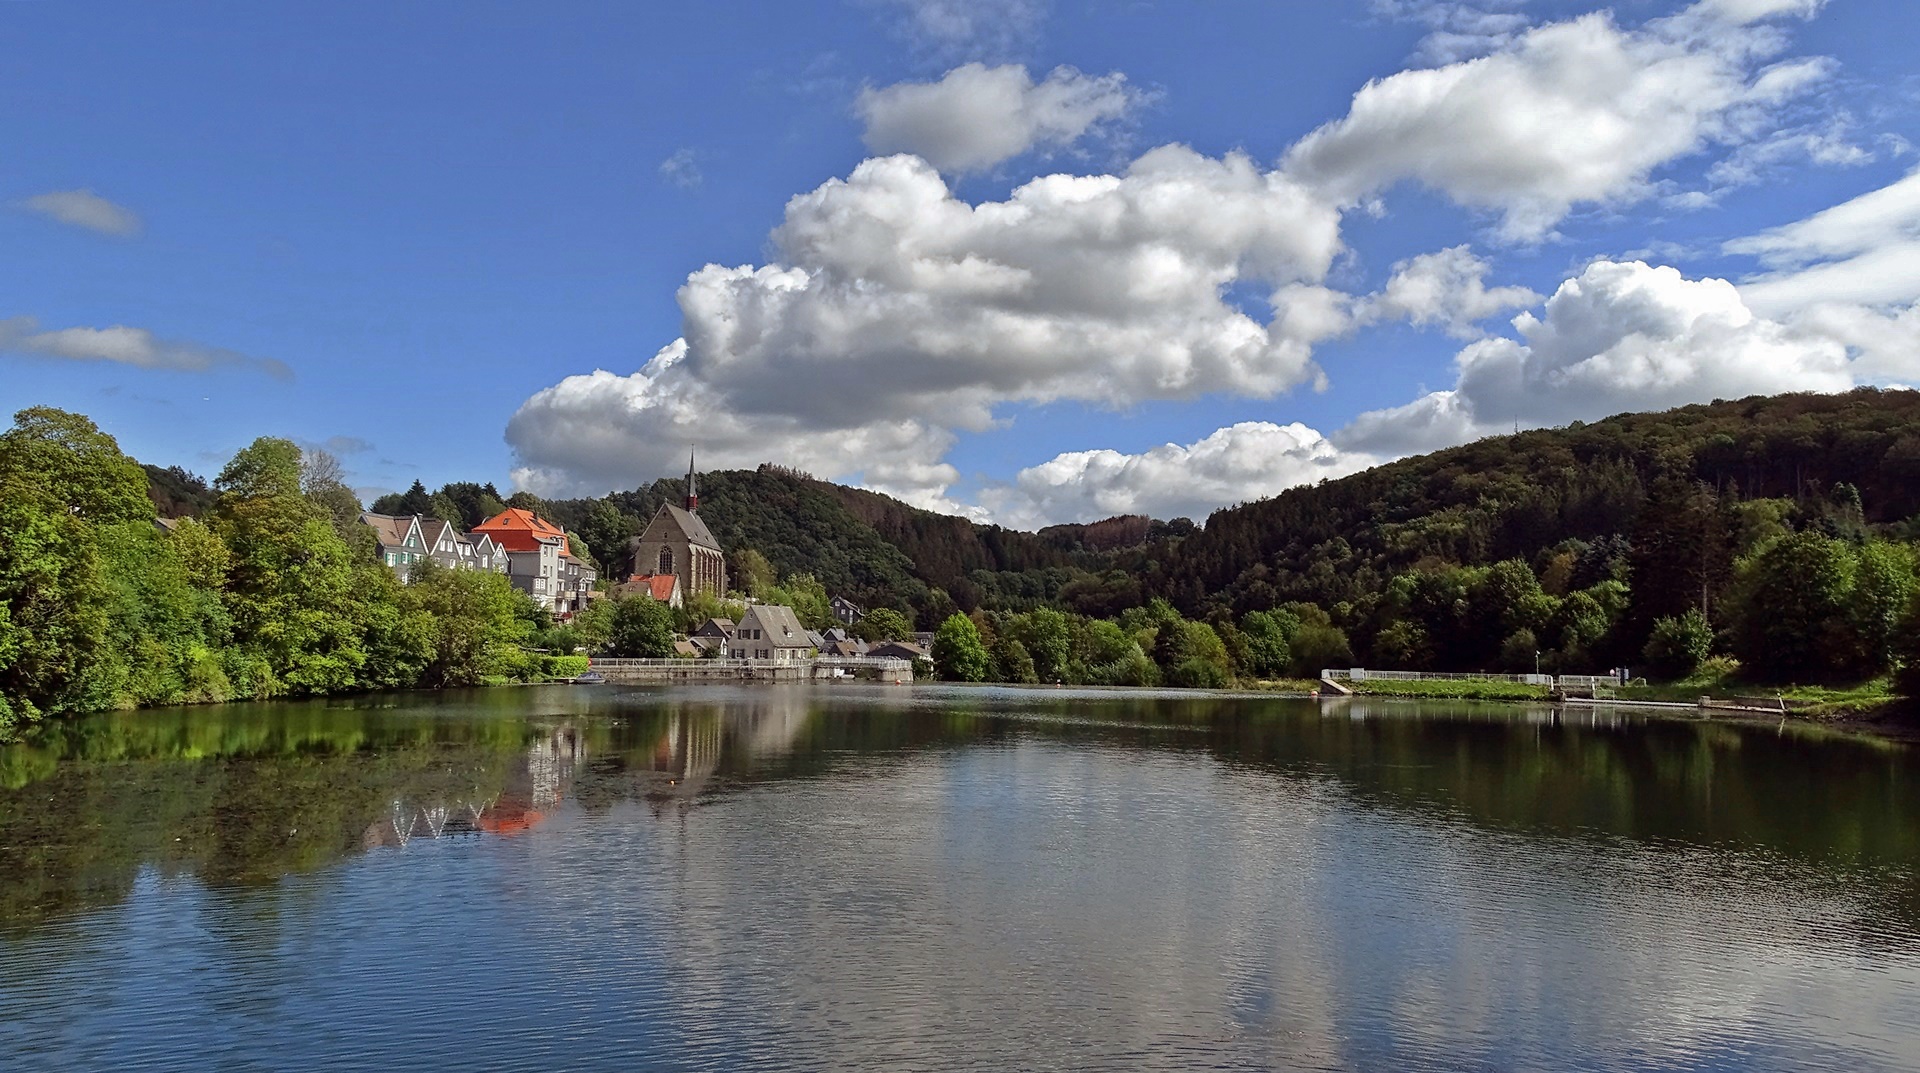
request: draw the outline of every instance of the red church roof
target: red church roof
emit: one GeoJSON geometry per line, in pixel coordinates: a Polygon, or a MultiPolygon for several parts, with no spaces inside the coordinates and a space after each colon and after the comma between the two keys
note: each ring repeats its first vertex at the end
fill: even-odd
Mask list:
{"type": "Polygon", "coordinates": [[[570,554],[565,532],[530,511],[517,508],[510,508],[475,527],[473,532],[488,535],[497,546],[509,551],[536,551],[543,539],[559,538],[562,554],[570,554]]]}

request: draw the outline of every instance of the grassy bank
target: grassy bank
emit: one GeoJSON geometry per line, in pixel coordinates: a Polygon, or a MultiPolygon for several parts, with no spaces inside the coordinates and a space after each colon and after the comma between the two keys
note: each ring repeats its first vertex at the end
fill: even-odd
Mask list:
{"type": "Polygon", "coordinates": [[[1464,679],[1386,680],[1368,679],[1364,681],[1342,683],[1353,689],[1356,695],[1416,698],[1528,701],[1549,699],[1550,691],[1547,687],[1516,682],[1470,680],[1464,679]]]}

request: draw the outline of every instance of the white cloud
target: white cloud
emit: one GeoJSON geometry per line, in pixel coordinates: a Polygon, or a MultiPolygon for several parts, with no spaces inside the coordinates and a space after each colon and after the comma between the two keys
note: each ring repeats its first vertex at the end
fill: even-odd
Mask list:
{"type": "Polygon", "coordinates": [[[698,164],[696,153],[692,149],[683,148],[668,156],[658,167],[659,174],[669,183],[686,190],[696,189],[703,184],[704,176],[698,164]]]}
{"type": "Polygon", "coordinates": [[[1047,0],[868,0],[878,6],[898,15],[897,31],[921,52],[936,56],[962,56],[966,58],[1003,55],[1023,51],[1036,38],[1048,10],[1047,0]]]}
{"type": "Polygon", "coordinates": [[[1210,511],[1232,503],[1270,496],[1288,487],[1343,476],[1378,463],[1377,457],[1338,449],[1320,433],[1300,423],[1244,422],[1220,429],[1191,445],[1166,444],[1135,455],[1111,450],[1072,451],[1019,472],[1011,486],[989,490],[982,497],[998,522],[1033,527],[1063,521],[1090,521],[1122,514],[1145,514],[1162,518],[1185,516],[1203,520],[1210,511]]]}
{"type": "Polygon", "coordinates": [[[1716,142],[1737,143],[1755,134],[1767,111],[1824,77],[1829,67],[1819,60],[1759,66],[1783,44],[1770,28],[1745,24],[1798,6],[1728,0],[1700,5],[1637,29],[1622,29],[1605,12],[1528,29],[1494,53],[1433,69],[1409,70],[1370,82],[1355,95],[1348,114],[1315,130],[1289,150],[1285,168],[1345,203],[1356,203],[1405,179],[1420,182],[1465,205],[1499,212],[1503,237],[1524,242],[1541,239],[1577,205],[1631,202],[1651,195],[1653,170],[1716,142]]]}
{"type": "Polygon", "coordinates": [[[1539,304],[1542,297],[1524,286],[1486,287],[1485,278],[1492,266],[1463,244],[1398,263],[1383,290],[1359,303],[1355,318],[1361,322],[1404,319],[1418,326],[1442,325],[1449,334],[1469,340],[1485,334],[1475,323],[1507,310],[1539,304]]]}
{"type": "Polygon", "coordinates": [[[95,194],[91,190],[50,191],[18,202],[18,207],[40,214],[60,222],[104,234],[123,237],[137,234],[142,229],[142,221],[133,211],[95,194]]]}
{"type": "Polygon", "coordinates": [[[1786,164],[1805,160],[1821,166],[1842,167],[1860,166],[1874,161],[1874,153],[1851,140],[1849,133],[1850,121],[1844,116],[1834,116],[1822,125],[1776,132],[1762,140],[1744,145],[1709,169],[1706,178],[1716,187],[1754,185],[1786,164]]]}
{"type": "Polygon", "coordinates": [[[865,125],[864,140],[869,149],[882,154],[905,152],[919,155],[949,174],[984,170],[1035,148],[1068,146],[1100,126],[1122,118],[1141,100],[1141,94],[1129,87],[1123,73],[1089,76],[1069,67],[1057,67],[1041,82],[1035,83],[1024,66],[1015,64],[993,67],[972,63],[955,68],[938,81],[863,89],[855,109],[865,125]]]}
{"type": "Polygon", "coordinates": [[[1601,417],[1620,412],[1658,410],[1712,399],[1800,390],[1837,391],[1852,387],[1856,379],[1844,345],[1753,314],[1731,283],[1717,279],[1689,280],[1672,268],[1600,260],[1560,286],[1539,317],[1524,312],[1513,321],[1520,339],[1496,338],[1472,343],[1457,354],[1458,382],[1453,389],[1431,394],[1399,408],[1365,413],[1332,438],[1341,448],[1395,455],[1428,450],[1521,425],[1532,427],[1601,417]]]}
{"type": "Polygon", "coordinates": [[[601,372],[571,378],[530,398],[508,425],[507,438],[522,462],[515,479],[540,491],[603,490],[666,472],[689,439],[701,443],[703,455],[743,464],[777,459],[829,477],[864,473],[867,484],[923,497],[939,495],[955,474],[942,460],[955,430],[989,428],[1000,404],[1068,399],[1115,406],[1219,392],[1262,398],[1320,378],[1310,347],[1325,326],[1325,297],[1314,289],[1340,248],[1337,211],[1282,174],[1262,171],[1242,155],[1214,159],[1172,145],[1143,155],[1122,175],[1038,177],[1001,201],[973,205],[956,198],[929,164],[910,155],[875,159],[793,201],[772,237],[778,260],[766,266],[709,266],[691,275],[679,293],[684,337],[633,376],[601,372]],[[1226,299],[1229,287],[1265,286],[1277,312],[1266,324],[1226,299]]]}
{"type": "Polygon", "coordinates": [[[1778,313],[1826,303],[1882,305],[1920,301],[1920,170],[1898,181],[1794,223],[1727,243],[1726,252],[1755,256],[1768,271],[1742,282],[1741,291],[1757,307],[1778,313]]]}
{"type": "Polygon", "coordinates": [[[79,327],[42,331],[34,318],[24,316],[0,320],[0,351],[76,361],[105,361],[144,368],[202,372],[230,366],[254,369],[281,380],[291,380],[294,373],[282,362],[188,341],[159,339],[146,329],[118,326],[103,328],[79,327]]]}

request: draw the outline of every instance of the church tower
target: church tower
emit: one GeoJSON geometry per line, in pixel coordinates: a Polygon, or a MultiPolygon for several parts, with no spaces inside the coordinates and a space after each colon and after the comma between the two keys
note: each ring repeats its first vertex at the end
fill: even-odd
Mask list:
{"type": "Polygon", "coordinates": [[[689,598],[703,593],[723,597],[727,586],[724,554],[717,540],[697,513],[698,503],[697,478],[694,454],[690,452],[683,507],[665,502],[642,533],[631,541],[632,571],[635,576],[674,575],[679,577],[683,594],[689,598]]]}

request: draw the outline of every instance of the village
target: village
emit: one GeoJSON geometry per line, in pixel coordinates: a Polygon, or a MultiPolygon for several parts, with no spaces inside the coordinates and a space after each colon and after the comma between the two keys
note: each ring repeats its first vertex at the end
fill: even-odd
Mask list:
{"type": "Polygon", "coordinates": [[[850,631],[867,610],[844,596],[833,596],[828,609],[836,625],[802,623],[793,608],[729,594],[724,550],[698,514],[698,479],[690,460],[683,505],[663,504],[641,532],[630,538],[622,581],[613,581],[576,553],[565,531],[529,509],[508,508],[463,533],[455,524],[436,517],[363,512],[359,520],[374,533],[379,559],[405,583],[418,563],[430,562],[444,569],[492,571],[503,575],[559,623],[569,622],[596,600],[651,599],[682,613],[699,595],[744,603],[741,618],[710,617],[693,624],[674,640],[673,655],[680,658],[770,661],[779,665],[819,659],[920,661],[929,657],[933,634],[917,632],[909,638],[866,640],[850,631]]]}

